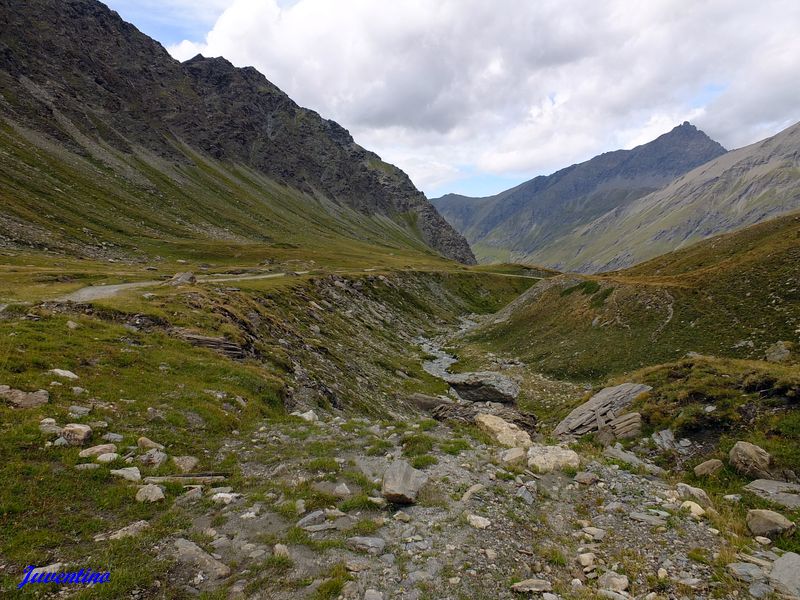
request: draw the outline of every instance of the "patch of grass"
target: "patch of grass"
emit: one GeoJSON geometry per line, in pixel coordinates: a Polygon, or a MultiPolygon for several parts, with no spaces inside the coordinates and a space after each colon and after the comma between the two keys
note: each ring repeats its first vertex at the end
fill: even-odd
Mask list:
{"type": "Polygon", "coordinates": [[[434,456],[429,454],[415,456],[411,461],[411,465],[415,468],[420,470],[438,463],[438,459],[434,456]]]}
{"type": "Polygon", "coordinates": [[[435,439],[425,434],[413,434],[405,438],[403,442],[403,454],[410,457],[419,456],[431,452],[434,447],[435,439]]]}
{"type": "Polygon", "coordinates": [[[451,438],[446,441],[441,443],[439,447],[442,452],[455,456],[459,455],[462,452],[471,449],[471,446],[468,441],[462,438],[451,438]]]}

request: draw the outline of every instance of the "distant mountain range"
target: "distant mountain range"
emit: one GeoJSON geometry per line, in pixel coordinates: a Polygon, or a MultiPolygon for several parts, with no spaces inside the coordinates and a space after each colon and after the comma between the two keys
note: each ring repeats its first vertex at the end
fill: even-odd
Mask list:
{"type": "Polygon", "coordinates": [[[423,249],[426,244],[444,256],[470,264],[475,260],[465,240],[441,216],[401,170],[356,144],[344,127],[298,105],[253,68],[236,68],[224,59],[196,57],[184,63],[176,62],[163,47],[96,0],[0,0],[0,193],[3,203],[0,225],[0,245],[26,245],[77,252],[129,243],[131,239],[162,239],[220,239],[264,241],[287,237],[286,231],[352,238],[380,245],[423,249]]]}
{"type": "Polygon", "coordinates": [[[533,263],[564,270],[591,272],[622,268],[705,238],[764,220],[800,207],[800,140],[798,124],[763,142],[730,152],[687,122],[649,143],[635,148],[607,153],[547,176],[538,177],[490,198],[470,198],[451,194],[431,201],[440,211],[467,238],[482,261],[516,261],[533,263]]]}

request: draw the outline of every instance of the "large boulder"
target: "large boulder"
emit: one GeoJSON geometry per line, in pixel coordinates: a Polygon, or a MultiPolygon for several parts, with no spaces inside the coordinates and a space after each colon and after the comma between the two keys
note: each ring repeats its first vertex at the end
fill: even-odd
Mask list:
{"type": "Polygon", "coordinates": [[[616,386],[605,388],[593,396],[586,402],[573,410],[554,430],[554,436],[580,436],[603,428],[618,420],[620,416],[636,397],[653,389],[648,385],[632,383],[626,383],[616,386]]]}
{"type": "Polygon", "coordinates": [[[509,448],[527,448],[531,446],[532,442],[529,434],[516,425],[508,422],[501,418],[495,415],[481,413],[476,416],[474,420],[479,429],[488,434],[496,443],[509,448]]]}
{"type": "Polygon", "coordinates": [[[769,576],[770,584],[779,592],[787,595],[791,597],[800,597],[800,555],[792,552],[788,552],[773,563],[769,576]]]}
{"type": "Polygon", "coordinates": [[[729,453],[729,462],[734,469],[741,474],[750,477],[757,478],[770,479],[771,477],[769,469],[772,461],[771,456],[764,450],[758,446],[748,442],[738,440],[729,453]]]}
{"type": "Polygon", "coordinates": [[[800,484],[764,479],[758,479],[747,485],[744,489],[771,502],[792,510],[800,509],[800,484]]]}
{"type": "Polygon", "coordinates": [[[513,380],[506,376],[499,373],[488,372],[478,372],[454,374],[447,374],[444,379],[457,393],[463,400],[471,402],[487,402],[514,403],[520,392],[519,385],[513,380]]]}
{"type": "Polygon", "coordinates": [[[412,467],[409,463],[403,460],[397,460],[390,465],[384,473],[382,487],[382,494],[384,498],[390,502],[401,504],[410,504],[415,503],[419,492],[426,482],[428,478],[425,473],[412,467]]]}
{"type": "Polygon", "coordinates": [[[782,515],[771,510],[759,509],[753,509],[748,511],[746,520],[748,528],[754,536],[775,537],[794,530],[795,525],[782,515]]]}
{"type": "Polygon", "coordinates": [[[528,449],[528,466],[532,469],[540,473],[545,473],[566,468],[572,468],[577,469],[580,464],[580,458],[578,454],[570,449],[559,446],[548,446],[534,445],[528,449]]]}
{"type": "Polygon", "coordinates": [[[27,392],[17,389],[12,388],[6,385],[0,385],[0,399],[3,399],[16,408],[34,408],[46,404],[49,400],[49,392],[46,390],[40,390],[33,392],[27,392]]]}

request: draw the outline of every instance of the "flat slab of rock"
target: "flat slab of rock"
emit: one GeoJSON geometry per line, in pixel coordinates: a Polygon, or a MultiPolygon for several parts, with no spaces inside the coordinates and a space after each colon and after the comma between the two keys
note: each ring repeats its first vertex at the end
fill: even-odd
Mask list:
{"type": "Polygon", "coordinates": [[[175,555],[178,561],[182,563],[198,569],[208,576],[213,579],[218,579],[226,577],[230,574],[230,568],[223,563],[215,559],[196,544],[183,538],[179,538],[174,542],[175,555]]]}
{"type": "Polygon", "coordinates": [[[138,490],[135,498],[137,502],[157,502],[165,499],[164,493],[159,486],[152,484],[146,484],[138,490]]]}
{"type": "Polygon", "coordinates": [[[532,444],[530,435],[515,424],[508,422],[500,417],[490,414],[481,413],[476,415],[474,421],[478,428],[489,435],[496,443],[509,448],[529,448],[532,444]]]}
{"type": "Polygon", "coordinates": [[[767,479],[758,479],[745,486],[744,489],[769,501],[780,505],[792,510],[800,509],[800,485],[792,483],[767,479]]]}
{"type": "Polygon", "coordinates": [[[511,590],[518,593],[532,593],[548,592],[552,590],[552,586],[549,581],[541,579],[528,579],[516,583],[511,586],[511,590]]]}
{"type": "Polygon", "coordinates": [[[605,388],[593,396],[586,402],[573,410],[554,430],[554,436],[581,436],[608,426],[613,421],[617,420],[637,396],[653,389],[648,385],[632,383],[627,383],[616,386],[605,388]]]}
{"type": "Polygon", "coordinates": [[[740,562],[738,563],[732,563],[727,565],[727,568],[731,575],[738,580],[748,583],[764,580],[767,577],[760,567],[752,563],[740,562]]]}
{"type": "Polygon", "coordinates": [[[128,481],[137,482],[141,480],[141,473],[137,467],[128,467],[120,469],[112,470],[111,469],[110,473],[115,476],[120,477],[128,481]]]}
{"type": "Polygon", "coordinates": [[[410,504],[415,503],[419,492],[428,480],[428,476],[423,472],[414,468],[407,462],[403,460],[397,460],[390,465],[383,474],[382,495],[387,501],[399,504],[410,504]]]}
{"type": "Polygon", "coordinates": [[[79,379],[78,375],[68,370],[61,369],[55,368],[57,369],[52,369],[47,372],[56,376],[68,379],[75,380],[79,379]]]}
{"type": "Polygon", "coordinates": [[[649,473],[654,475],[661,476],[666,473],[662,468],[642,460],[634,454],[624,450],[620,444],[615,445],[606,447],[603,454],[608,457],[622,462],[635,467],[640,467],[649,473]]]}
{"type": "Polygon", "coordinates": [[[346,542],[347,546],[355,550],[361,551],[376,555],[382,553],[387,542],[381,538],[373,537],[357,537],[348,538],[346,542]]]}
{"type": "Polygon", "coordinates": [[[545,473],[566,468],[578,468],[580,464],[580,457],[576,452],[570,449],[559,446],[548,446],[532,445],[528,451],[528,467],[540,473],[545,473]]]}
{"type": "Polygon", "coordinates": [[[46,390],[40,390],[33,392],[27,392],[17,389],[12,388],[6,385],[0,385],[0,398],[8,402],[15,408],[34,408],[40,406],[49,402],[49,392],[46,390]]]}
{"type": "Polygon", "coordinates": [[[100,456],[100,455],[108,453],[115,453],[117,449],[116,445],[112,444],[102,444],[87,448],[83,450],[79,453],[79,457],[83,458],[100,456]]]}
{"type": "Polygon", "coordinates": [[[800,555],[792,552],[788,552],[774,562],[769,577],[770,584],[779,592],[792,596],[800,597],[800,555]]]}
{"type": "Polygon", "coordinates": [[[706,477],[714,475],[723,469],[724,465],[720,459],[711,459],[701,463],[694,467],[694,472],[697,477],[706,477]]]}
{"type": "Polygon", "coordinates": [[[122,539],[128,537],[132,537],[137,535],[150,527],[148,521],[140,520],[113,532],[106,534],[99,534],[94,537],[94,541],[97,542],[101,541],[122,539]]]}
{"type": "Polygon", "coordinates": [[[457,393],[463,400],[471,402],[487,402],[514,403],[520,392],[520,387],[514,380],[500,373],[485,371],[478,372],[455,374],[448,374],[443,378],[457,393]]]}

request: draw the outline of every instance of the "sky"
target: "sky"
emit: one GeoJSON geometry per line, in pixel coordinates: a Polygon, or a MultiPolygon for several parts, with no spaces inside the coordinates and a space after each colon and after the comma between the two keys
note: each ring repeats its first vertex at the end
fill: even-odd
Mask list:
{"type": "Polygon", "coordinates": [[[105,0],[107,4],[144,32],[161,42],[177,60],[185,60],[197,54],[223,56],[238,66],[253,66],[300,104],[344,125],[361,145],[402,168],[430,198],[451,192],[474,196],[492,195],[528,179],[586,160],[602,152],[641,145],[687,120],[731,150],[765,138],[800,120],[800,3],[796,0],[604,0],[257,0],[105,0]]]}

